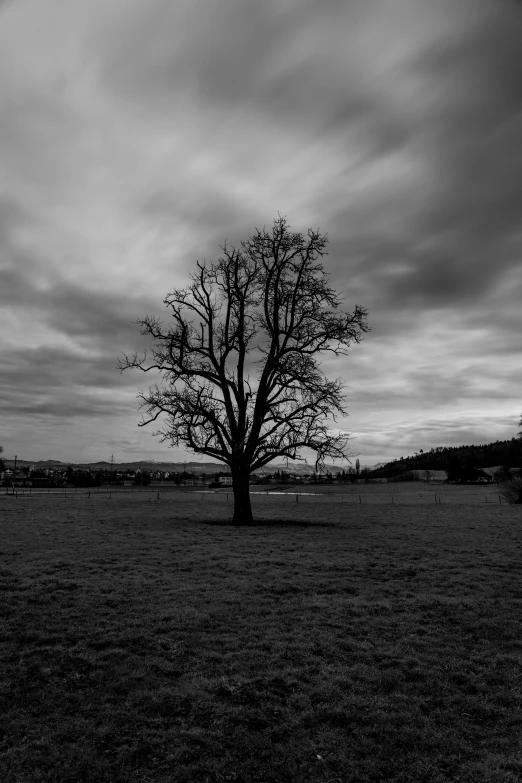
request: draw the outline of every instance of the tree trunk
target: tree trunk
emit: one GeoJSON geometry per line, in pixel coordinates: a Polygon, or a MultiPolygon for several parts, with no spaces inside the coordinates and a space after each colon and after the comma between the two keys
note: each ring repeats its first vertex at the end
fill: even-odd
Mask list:
{"type": "Polygon", "coordinates": [[[253,523],[253,518],[250,498],[249,475],[249,471],[241,468],[232,469],[232,479],[234,499],[234,504],[233,525],[249,525],[253,523]]]}

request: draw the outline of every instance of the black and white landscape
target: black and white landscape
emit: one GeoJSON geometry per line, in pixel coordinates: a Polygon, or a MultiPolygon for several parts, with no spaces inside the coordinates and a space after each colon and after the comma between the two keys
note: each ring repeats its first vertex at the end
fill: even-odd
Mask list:
{"type": "Polygon", "coordinates": [[[0,0],[0,782],[15,783],[516,783],[522,780],[522,369],[522,2],[511,0],[0,0]]]}

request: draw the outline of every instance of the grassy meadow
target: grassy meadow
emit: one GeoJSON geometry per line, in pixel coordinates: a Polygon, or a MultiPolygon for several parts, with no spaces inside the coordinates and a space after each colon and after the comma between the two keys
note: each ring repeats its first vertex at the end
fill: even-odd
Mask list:
{"type": "Polygon", "coordinates": [[[350,487],[341,495],[326,491],[318,496],[252,495],[257,525],[242,529],[228,525],[233,506],[224,493],[123,493],[116,495],[0,496],[0,780],[4,783],[222,782],[427,783],[514,783],[522,778],[522,508],[499,504],[494,489],[407,485],[350,487]]]}

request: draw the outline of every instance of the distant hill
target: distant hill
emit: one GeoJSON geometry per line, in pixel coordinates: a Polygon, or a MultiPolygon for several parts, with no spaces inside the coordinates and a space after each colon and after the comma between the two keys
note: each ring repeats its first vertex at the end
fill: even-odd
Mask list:
{"type": "MultiPolygon", "coordinates": [[[[118,471],[135,470],[139,467],[143,470],[156,471],[182,472],[186,469],[189,472],[198,472],[213,473],[222,468],[219,463],[183,462],[161,462],[157,461],[141,460],[133,462],[116,462],[112,464],[105,460],[85,463],[65,462],[58,460],[41,460],[37,461],[23,460],[18,459],[16,464],[20,467],[29,466],[33,465],[37,468],[56,468],[65,470],[69,465],[74,469],[110,470],[111,468],[118,471]]],[[[3,461],[10,467],[14,465],[14,460],[8,459],[3,461]]]]}
{"type": "MultiPolygon", "coordinates": [[[[163,462],[152,460],[144,460],[129,462],[116,462],[112,465],[106,460],[102,461],[83,463],[64,462],[57,460],[43,460],[37,461],[17,460],[17,464],[20,468],[33,465],[37,468],[56,468],[65,470],[69,465],[74,469],[108,470],[112,469],[118,471],[135,470],[139,468],[152,472],[156,471],[180,473],[184,471],[191,473],[213,474],[220,471],[227,472],[227,466],[221,463],[192,461],[182,462],[163,462]]],[[[297,475],[312,475],[315,471],[314,463],[297,463],[293,465],[289,465],[277,463],[271,463],[255,473],[273,473],[277,471],[283,471],[297,475]]],[[[323,472],[327,471],[335,474],[343,467],[326,464],[323,472]]],[[[14,460],[6,459],[4,461],[7,467],[14,467],[14,460]]]]}
{"type": "Polygon", "coordinates": [[[376,478],[395,478],[406,472],[415,471],[445,471],[450,479],[453,474],[464,469],[482,469],[494,466],[503,466],[513,468],[522,466],[522,438],[514,438],[506,441],[498,441],[486,444],[454,447],[439,447],[432,449],[428,452],[420,452],[412,456],[404,457],[389,462],[372,470],[370,476],[376,478]]]}

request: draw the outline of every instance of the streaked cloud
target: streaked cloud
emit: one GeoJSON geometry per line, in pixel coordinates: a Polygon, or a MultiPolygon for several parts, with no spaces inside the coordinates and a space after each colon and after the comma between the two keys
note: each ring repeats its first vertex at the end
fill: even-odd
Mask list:
{"type": "Polygon", "coordinates": [[[331,237],[327,266],[351,308],[357,301],[369,307],[373,331],[343,364],[325,365],[348,382],[350,416],[345,425],[355,432],[362,461],[372,462],[434,446],[515,436],[521,405],[521,313],[522,87],[519,71],[522,46],[522,6],[507,0],[376,0],[281,2],[130,0],[9,0],[0,4],[0,290],[2,433],[6,451],[74,460],[132,456],[177,456],[136,426],[135,389],[148,378],[117,373],[117,355],[144,345],[134,321],[148,311],[161,313],[164,294],[184,282],[196,259],[216,257],[222,241],[239,242],[282,211],[295,229],[320,226],[331,237]]]}

